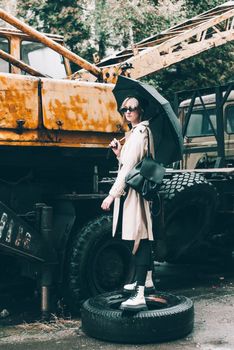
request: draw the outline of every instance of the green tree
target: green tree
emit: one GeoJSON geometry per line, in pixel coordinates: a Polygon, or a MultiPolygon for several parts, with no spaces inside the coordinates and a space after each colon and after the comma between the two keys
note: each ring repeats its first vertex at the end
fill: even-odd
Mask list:
{"type": "Polygon", "coordinates": [[[168,27],[170,23],[174,23],[175,17],[181,18],[180,9],[185,0],[160,0],[156,1],[150,0],[87,0],[80,1],[74,0],[18,0],[18,15],[25,21],[42,32],[47,32],[64,35],[66,45],[74,52],[82,54],[87,59],[91,59],[91,54],[94,50],[98,51],[100,57],[104,57],[111,50],[118,50],[124,48],[168,27]],[[165,6],[169,8],[171,16],[168,16],[168,11],[159,10],[165,6]],[[170,7],[173,3],[173,8],[170,7]]]}
{"type": "MultiPolygon", "coordinates": [[[[233,42],[230,42],[222,46],[210,49],[196,56],[190,58],[174,65],[154,75],[154,79],[159,87],[170,100],[172,100],[175,91],[188,90],[200,87],[206,87],[215,85],[224,84],[234,79],[233,75],[234,67],[233,42]]],[[[223,3],[223,0],[206,0],[202,1],[196,0],[186,0],[186,6],[185,6],[187,18],[190,18],[198,14],[209,10],[223,3]]]]}
{"type": "Polygon", "coordinates": [[[207,11],[215,7],[224,3],[224,1],[222,0],[202,0],[204,1],[196,0],[186,0],[186,11],[188,15],[189,16],[193,16],[200,13],[207,11]]]}
{"type": "MultiPolygon", "coordinates": [[[[73,51],[90,61],[92,60],[92,55],[96,50],[101,58],[112,53],[127,47],[143,39],[168,28],[186,18],[190,18],[223,3],[223,0],[171,0],[63,0],[18,0],[18,9],[20,16],[31,25],[44,32],[50,32],[64,35],[66,45],[73,51]]],[[[144,79],[153,84],[161,90],[165,96],[171,99],[175,91],[208,86],[226,82],[233,79],[233,43],[229,43],[220,47],[211,49],[198,55],[171,66],[144,79]]]]}
{"type": "Polygon", "coordinates": [[[87,50],[84,43],[90,38],[90,28],[89,21],[87,21],[88,14],[86,10],[86,1],[68,0],[18,0],[18,15],[30,25],[42,32],[47,33],[59,34],[63,35],[67,47],[73,51],[81,55],[87,55],[93,50],[87,50]]]}
{"type": "Polygon", "coordinates": [[[157,8],[148,0],[120,0],[116,1],[110,0],[103,0],[99,1],[95,0],[95,5],[90,13],[90,18],[93,24],[93,38],[100,57],[102,58],[110,52],[125,48],[147,36],[149,36],[159,28],[161,21],[158,17],[157,8]]]}

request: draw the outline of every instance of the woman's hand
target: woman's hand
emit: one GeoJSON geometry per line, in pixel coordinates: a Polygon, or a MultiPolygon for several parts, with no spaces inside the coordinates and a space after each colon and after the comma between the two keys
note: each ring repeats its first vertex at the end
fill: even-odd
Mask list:
{"type": "Polygon", "coordinates": [[[110,143],[109,146],[113,151],[117,157],[119,157],[122,147],[119,141],[119,139],[118,141],[115,137],[110,143]]]}
{"type": "Polygon", "coordinates": [[[110,195],[108,195],[103,201],[101,205],[101,208],[106,211],[110,210],[110,207],[113,201],[114,201],[114,197],[113,197],[110,195]]]}

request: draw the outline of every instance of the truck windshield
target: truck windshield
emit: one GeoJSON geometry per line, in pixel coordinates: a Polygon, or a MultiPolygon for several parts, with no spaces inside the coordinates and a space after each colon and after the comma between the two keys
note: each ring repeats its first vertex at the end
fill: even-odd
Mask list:
{"type": "Polygon", "coordinates": [[[62,56],[55,51],[47,47],[41,43],[29,41],[22,41],[21,46],[21,57],[24,62],[28,64],[35,69],[40,72],[54,78],[66,78],[66,72],[65,67],[62,56]]]}
{"type": "MultiPolygon", "coordinates": [[[[9,41],[5,38],[0,37],[0,49],[8,53],[9,53],[9,41]]],[[[0,58],[0,72],[9,73],[9,70],[10,66],[8,62],[0,58]]]]}
{"type": "Polygon", "coordinates": [[[215,109],[211,108],[213,109],[206,109],[206,111],[204,109],[198,110],[193,111],[191,115],[187,126],[186,135],[188,137],[192,137],[207,136],[212,135],[214,134],[211,125],[207,116],[206,113],[207,110],[207,112],[214,128],[216,131],[216,118],[215,109]]]}

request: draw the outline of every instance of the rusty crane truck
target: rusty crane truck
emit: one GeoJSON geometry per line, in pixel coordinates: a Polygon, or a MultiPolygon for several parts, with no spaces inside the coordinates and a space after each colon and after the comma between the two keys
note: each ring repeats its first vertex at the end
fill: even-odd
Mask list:
{"type": "MultiPolygon", "coordinates": [[[[230,1],[156,35],[150,37],[93,65],[64,47],[60,36],[42,34],[0,9],[0,18],[15,28],[0,30],[0,161],[1,166],[0,185],[0,236],[1,264],[10,276],[22,275],[37,280],[41,295],[41,310],[46,313],[49,308],[49,293],[52,285],[61,290],[72,310],[77,310],[82,300],[97,293],[116,289],[124,283],[126,268],[129,262],[130,253],[122,240],[111,238],[111,216],[101,213],[100,204],[108,191],[111,181],[110,171],[116,167],[115,158],[106,161],[107,147],[112,137],[119,137],[124,132],[112,92],[116,79],[120,74],[138,79],[211,48],[233,40],[234,2],[230,1]],[[71,73],[70,61],[81,67],[76,73],[71,73]]],[[[229,148],[228,155],[231,160],[214,169],[188,169],[185,159],[179,164],[167,170],[162,186],[161,211],[158,216],[158,202],[154,206],[156,238],[156,258],[160,261],[190,261],[191,249],[195,253],[211,233],[209,229],[214,213],[226,215],[231,222],[233,218],[234,199],[233,148],[233,129],[229,129],[229,148]]],[[[225,140],[218,142],[215,138],[213,150],[198,150],[204,153],[211,152],[217,159],[224,158],[225,140]]],[[[185,158],[197,150],[187,142],[185,158]]],[[[182,123],[189,124],[183,113],[182,123]]],[[[190,116],[192,110],[187,103],[190,116]]]]}

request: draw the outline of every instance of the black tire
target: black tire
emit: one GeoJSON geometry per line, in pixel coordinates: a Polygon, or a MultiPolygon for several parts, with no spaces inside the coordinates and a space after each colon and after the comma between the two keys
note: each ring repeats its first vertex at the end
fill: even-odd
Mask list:
{"type": "Polygon", "coordinates": [[[209,257],[209,260],[211,263],[228,265],[232,262],[233,258],[232,257],[234,249],[234,236],[233,232],[234,222],[234,218],[232,213],[217,213],[216,217],[208,237],[205,241],[203,249],[201,249],[201,253],[207,257],[209,257]]]}
{"type": "MultiPolygon", "coordinates": [[[[197,249],[202,243],[206,234],[207,234],[212,223],[212,218],[216,205],[217,193],[213,185],[204,178],[201,174],[193,173],[175,174],[170,180],[166,178],[160,189],[164,194],[164,225],[163,240],[160,236],[158,248],[156,248],[156,256],[158,256],[158,260],[165,260],[169,262],[191,262],[191,260],[196,259],[197,251],[194,257],[191,253],[196,245],[197,249]],[[162,257],[162,250],[160,246],[160,239],[164,249],[162,257]]],[[[155,232],[155,237],[157,241],[157,232],[155,232]]],[[[155,211],[159,209],[155,208],[155,211]]]]}
{"type": "Polygon", "coordinates": [[[127,298],[122,292],[113,292],[100,295],[96,297],[88,299],[83,305],[81,310],[82,328],[85,333],[90,336],[96,338],[113,342],[124,343],[133,343],[137,344],[148,343],[177,339],[186,335],[192,331],[194,323],[194,311],[193,302],[189,299],[183,296],[176,296],[171,294],[159,292],[155,295],[150,295],[146,299],[148,310],[135,313],[119,310],[120,303],[127,298]],[[167,305],[153,300],[154,296],[165,299],[167,305]]]}
{"type": "Polygon", "coordinates": [[[104,292],[111,291],[121,288],[125,281],[131,258],[131,253],[128,247],[123,240],[112,237],[112,217],[105,215],[91,221],[84,226],[72,239],[70,253],[67,262],[67,277],[66,282],[67,296],[67,300],[71,310],[74,313],[78,312],[81,304],[84,300],[90,297],[104,292]]]}

